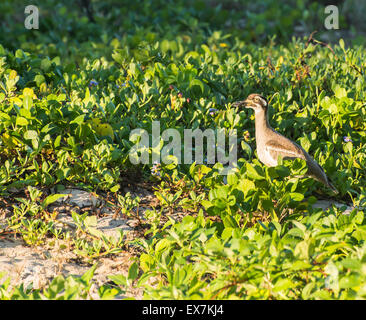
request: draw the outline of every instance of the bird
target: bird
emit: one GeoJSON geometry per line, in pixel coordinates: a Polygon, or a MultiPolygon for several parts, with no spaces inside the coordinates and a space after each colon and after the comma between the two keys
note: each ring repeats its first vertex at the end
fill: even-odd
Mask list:
{"type": "Polygon", "coordinates": [[[279,133],[270,126],[268,116],[268,101],[260,94],[252,93],[244,100],[235,102],[232,105],[239,108],[243,107],[253,109],[255,113],[255,137],[257,148],[257,154],[260,161],[265,165],[271,167],[278,165],[278,157],[280,156],[284,159],[294,159],[299,158],[305,160],[308,169],[306,175],[322,183],[329,188],[335,193],[339,192],[332,183],[331,183],[324,170],[300,145],[292,141],[279,133]]]}

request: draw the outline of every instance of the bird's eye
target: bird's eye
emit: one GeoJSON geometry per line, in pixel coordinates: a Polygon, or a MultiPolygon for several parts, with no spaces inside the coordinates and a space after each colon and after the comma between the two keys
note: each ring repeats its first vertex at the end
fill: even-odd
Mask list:
{"type": "Polygon", "coordinates": [[[257,102],[259,101],[259,98],[257,97],[256,96],[254,100],[257,102]]]}

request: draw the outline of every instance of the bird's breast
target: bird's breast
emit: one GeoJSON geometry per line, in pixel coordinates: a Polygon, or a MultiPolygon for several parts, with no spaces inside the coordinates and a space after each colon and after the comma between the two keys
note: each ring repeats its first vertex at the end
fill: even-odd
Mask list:
{"type": "Polygon", "coordinates": [[[260,143],[257,144],[257,151],[258,159],[265,165],[270,167],[278,165],[277,164],[277,159],[274,159],[269,151],[266,149],[265,144],[260,142],[260,143]]]}

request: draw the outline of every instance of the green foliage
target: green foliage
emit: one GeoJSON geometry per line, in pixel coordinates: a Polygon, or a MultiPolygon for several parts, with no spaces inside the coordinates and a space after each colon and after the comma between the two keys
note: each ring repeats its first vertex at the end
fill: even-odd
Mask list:
{"type": "Polygon", "coordinates": [[[140,267],[144,273],[138,283],[145,288],[145,298],[150,299],[359,299],[365,297],[365,260],[366,254],[364,242],[365,237],[364,212],[353,213],[349,216],[339,216],[338,212],[326,213],[319,211],[309,216],[303,215],[282,225],[274,221],[267,223],[258,223],[252,227],[224,226],[205,219],[201,213],[195,218],[187,215],[181,223],[175,224],[162,239],[155,238],[151,243],[145,243],[146,252],[140,256],[140,267]],[[151,278],[160,280],[155,282],[155,286],[147,286],[146,281],[151,278]]]}
{"type": "MultiPolygon", "coordinates": [[[[99,298],[113,298],[131,288],[143,288],[145,299],[365,299],[365,255],[366,223],[363,209],[355,209],[349,216],[336,209],[314,210],[315,191],[322,186],[310,178],[297,178],[307,172],[303,161],[281,161],[277,167],[267,168],[256,160],[253,115],[231,105],[253,92],[263,93],[270,101],[270,121],[274,128],[300,144],[321,164],[340,193],[337,200],[365,207],[366,161],[365,61],[364,38],[356,37],[346,42],[342,39],[331,45],[299,36],[295,27],[313,26],[316,30],[323,28],[324,8],[319,2],[287,0],[280,6],[272,1],[225,1],[219,4],[213,1],[144,1],[92,1],[96,23],[91,23],[78,7],[70,8],[65,1],[34,1],[41,9],[40,30],[25,30],[23,22],[22,0],[1,1],[0,68],[0,196],[9,197],[11,188],[26,189],[30,196],[15,199],[12,216],[7,218],[7,229],[20,235],[28,245],[40,245],[51,239],[64,239],[79,257],[91,262],[108,255],[118,255],[130,245],[138,246],[139,250],[127,273],[108,276],[114,284],[99,287],[99,298]],[[72,185],[115,194],[122,214],[139,219],[139,199],[119,194],[127,176],[150,179],[155,185],[155,195],[159,205],[146,210],[142,217],[148,222],[143,236],[128,242],[122,233],[116,238],[106,236],[96,228],[97,217],[73,212],[72,218],[77,230],[75,237],[59,228],[46,208],[62,195],[44,196],[43,187],[72,185]],[[172,127],[182,133],[186,128],[237,129],[239,156],[238,167],[224,179],[219,173],[220,164],[181,164],[175,159],[169,164],[132,165],[128,157],[133,143],[128,138],[132,129],[141,128],[152,134],[152,123],[160,119],[160,132],[172,127]],[[182,215],[175,220],[170,215],[177,211],[182,215]]],[[[89,299],[94,267],[82,277],[58,277],[42,290],[21,287],[11,288],[7,279],[0,286],[0,299],[89,299]]],[[[354,32],[356,26],[347,24],[355,9],[345,4],[340,24],[354,32]]],[[[313,38],[330,39],[330,32],[323,30],[313,38]]],[[[150,155],[163,146],[148,149],[150,155]]]]}
{"type": "MultiPolygon", "coordinates": [[[[72,276],[65,278],[62,276],[58,276],[54,278],[47,288],[40,290],[41,289],[24,288],[22,284],[20,287],[12,288],[9,285],[9,279],[4,281],[2,285],[0,285],[0,299],[3,300],[70,300],[93,299],[90,293],[93,283],[92,278],[97,266],[96,264],[80,277],[72,276]]],[[[118,288],[102,285],[98,290],[98,299],[111,299],[124,292],[118,288]]]]}
{"type": "Polygon", "coordinates": [[[96,216],[87,216],[88,212],[82,215],[72,212],[72,217],[77,227],[77,231],[83,234],[84,236],[77,237],[74,241],[74,245],[75,247],[74,252],[77,254],[90,260],[104,256],[108,255],[117,254],[123,251],[124,243],[124,235],[122,230],[120,230],[119,235],[115,237],[113,236],[107,236],[101,231],[96,228],[97,222],[96,216]]]}

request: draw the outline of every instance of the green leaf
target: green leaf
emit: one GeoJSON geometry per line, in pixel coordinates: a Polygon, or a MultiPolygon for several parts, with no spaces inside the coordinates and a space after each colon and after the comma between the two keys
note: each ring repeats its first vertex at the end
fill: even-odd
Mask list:
{"type": "Polygon", "coordinates": [[[63,197],[67,196],[67,194],[52,194],[48,196],[47,196],[44,201],[43,200],[42,206],[45,208],[52,203],[63,197]]]}
{"type": "Polygon", "coordinates": [[[234,185],[238,182],[238,178],[236,174],[232,172],[228,174],[227,177],[227,181],[228,185],[234,185]]]}
{"type": "Polygon", "coordinates": [[[115,283],[120,286],[125,286],[127,285],[127,281],[126,277],[122,274],[118,274],[114,275],[108,275],[108,278],[115,283]]]}
{"type": "Polygon", "coordinates": [[[90,226],[88,226],[86,227],[88,232],[93,236],[99,238],[103,238],[104,234],[101,230],[98,230],[97,228],[90,226]]]}
{"type": "Polygon", "coordinates": [[[34,80],[35,80],[38,87],[40,87],[42,83],[45,83],[45,77],[43,75],[37,74],[39,75],[36,75],[34,80]]]}
{"type": "Polygon", "coordinates": [[[352,154],[353,150],[353,144],[352,142],[348,142],[343,145],[343,150],[344,148],[345,153],[352,154]]]}
{"type": "Polygon", "coordinates": [[[128,56],[128,52],[127,54],[126,50],[116,50],[112,53],[111,57],[112,55],[113,60],[115,60],[118,64],[123,65],[126,59],[126,56],[128,56]]]}
{"type": "Polygon", "coordinates": [[[81,114],[83,115],[80,115],[73,119],[70,123],[71,124],[75,123],[79,125],[85,122],[84,121],[86,115],[85,114],[81,114]]]}
{"type": "Polygon", "coordinates": [[[23,117],[19,116],[16,119],[16,125],[23,126],[27,126],[29,123],[27,119],[23,117]]]}
{"type": "Polygon", "coordinates": [[[222,210],[226,208],[227,204],[226,200],[222,198],[218,198],[214,199],[214,204],[217,208],[222,209],[222,210]]]}
{"type": "Polygon", "coordinates": [[[274,292],[285,291],[291,288],[294,288],[294,283],[289,279],[284,278],[280,278],[276,283],[272,290],[273,290],[274,292]]]}
{"type": "Polygon", "coordinates": [[[276,166],[275,168],[276,172],[278,175],[278,176],[282,178],[287,177],[291,174],[291,172],[289,168],[285,166],[281,165],[282,166],[276,166]]]}
{"type": "Polygon", "coordinates": [[[117,295],[121,293],[121,291],[116,288],[111,288],[107,285],[102,285],[102,286],[98,288],[98,293],[101,299],[104,300],[110,300],[114,299],[117,295]]]}
{"type": "Polygon", "coordinates": [[[114,185],[114,186],[110,188],[110,191],[114,193],[118,191],[120,189],[120,185],[118,184],[114,185]]]}
{"type": "Polygon", "coordinates": [[[41,68],[44,72],[48,72],[52,64],[52,63],[48,58],[44,58],[41,62],[41,68]]]}
{"type": "Polygon", "coordinates": [[[304,287],[302,291],[301,296],[303,300],[308,300],[310,298],[311,294],[314,289],[315,287],[316,289],[316,284],[315,282],[311,282],[309,283],[304,287]]]}
{"type": "Polygon", "coordinates": [[[362,284],[363,282],[360,276],[358,275],[354,275],[350,274],[352,275],[342,277],[339,282],[339,287],[344,289],[353,288],[358,286],[362,284]]]}
{"type": "Polygon", "coordinates": [[[343,39],[342,38],[339,40],[339,44],[342,50],[344,51],[345,49],[345,44],[343,39]]]}
{"type": "Polygon", "coordinates": [[[310,146],[311,148],[311,143],[307,135],[304,136],[299,139],[300,144],[305,150],[305,151],[309,152],[310,146]]]}
{"type": "Polygon", "coordinates": [[[253,167],[250,163],[246,163],[246,167],[247,171],[246,170],[247,177],[253,180],[262,180],[266,178],[259,172],[258,166],[257,168],[253,167]]]}
{"type": "Polygon", "coordinates": [[[97,263],[95,263],[91,268],[82,275],[81,279],[87,283],[88,284],[90,283],[91,279],[92,279],[97,266],[97,263]]]}
{"type": "Polygon", "coordinates": [[[153,267],[154,263],[154,259],[150,255],[143,253],[142,253],[140,257],[140,268],[144,271],[142,272],[147,272],[153,267]]]}
{"type": "Polygon", "coordinates": [[[220,198],[225,199],[229,196],[228,195],[229,190],[227,186],[220,186],[216,188],[215,191],[217,198],[220,198]]]}
{"type": "Polygon", "coordinates": [[[248,156],[250,158],[252,157],[252,153],[253,153],[252,149],[249,144],[248,145],[245,141],[241,141],[241,147],[242,149],[248,156]]]}
{"type": "Polygon", "coordinates": [[[206,210],[214,205],[213,204],[211,201],[205,200],[201,200],[201,204],[206,210]]]}
{"type": "Polygon", "coordinates": [[[161,42],[160,46],[163,53],[166,53],[170,48],[170,44],[169,40],[165,39],[161,42]]]}
{"type": "Polygon", "coordinates": [[[227,200],[227,204],[230,206],[234,206],[236,202],[236,199],[234,195],[230,195],[227,200]]]}
{"type": "Polygon", "coordinates": [[[345,259],[341,261],[343,262],[341,262],[344,268],[349,269],[355,271],[357,271],[361,269],[362,265],[361,261],[359,260],[348,258],[345,259]]]}
{"type": "Polygon", "coordinates": [[[24,133],[24,138],[28,140],[36,140],[38,137],[38,133],[36,131],[32,130],[29,130],[24,133]]]}
{"type": "Polygon", "coordinates": [[[59,137],[58,135],[54,141],[54,148],[56,148],[60,147],[61,141],[62,136],[60,134],[59,137]]]}
{"type": "Polygon", "coordinates": [[[223,223],[226,229],[227,228],[236,228],[238,226],[237,223],[233,217],[229,215],[226,215],[223,219],[223,223]]]}
{"type": "Polygon", "coordinates": [[[21,49],[17,49],[15,53],[15,57],[19,59],[23,59],[24,55],[24,53],[21,49]]]}
{"type": "Polygon", "coordinates": [[[195,86],[196,86],[200,87],[201,91],[201,93],[204,93],[204,86],[203,82],[198,79],[192,79],[189,85],[190,89],[191,88],[195,86]]]}
{"type": "Polygon", "coordinates": [[[162,252],[162,251],[166,251],[169,246],[170,248],[171,243],[172,242],[165,238],[158,241],[155,247],[155,254],[158,254],[162,252]]]}
{"type": "Polygon", "coordinates": [[[84,221],[84,225],[87,227],[92,227],[97,226],[97,217],[94,215],[90,215],[92,216],[86,216],[84,221]]]}
{"type": "Polygon", "coordinates": [[[298,243],[295,248],[294,253],[295,256],[300,259],[308,259],[309,257],[309,245],[308,241],[304,240],[298,243]]]}
{"type": "Polygon", "coordinates": [[[135,262],[133,262],[129,268],[128,273],[128,277],[126,278],[130,281],[131,281],[135,280],[138,276],[138,273],[139,269],[138,264],[135,262]]]}
{"type": "Polygon", "coordinates": [[[306,230],[306,226],[298,221],[296,220],[292,220],[291,222],[299,229],[303,232],[307,231],[306,230]]]}
{"type": "Polygon", "coordinates": [[[304,194],[293,192],[289,193],[289,195],[291,200],[299,202],[303,200],[304,198],[304,194]]]}
{"type": "Polygon", "coordinates": [[[240,180],[237,186],[237,189],[243,192],[245,196],[250,190],[256,190],[256,188],[255,184],[252,180],[246,179],[240,179],[240,180]]]}
{"type": "Polygon", "coordinates": [[[273,203],[270,199],[265,199],[261,201],[261,202],[263,209],[269,212],[274,208],[273,203]]]}
{"type": "Polygon", "coordinates": [[[23,107],[28,110],[30,110],[32,106],[33,100],[31,96],[30,96],[27,95],[23,97],[23,107]]]}
{"type": "Polygon", "coordinates": [[[342,97],[347,97],[347,93],[346,89],[343,88],[339,86],[336,86],[335,91],[334,89],[335,96],[339,99],[344,98],[342,97]]]}
{"type": "Polygon", "coordinates": [[[32,117],[31,113],[28,109],[22,108],[19,111],[20,116],[21,116],[27,119],[31,119],[32,117]]]}

